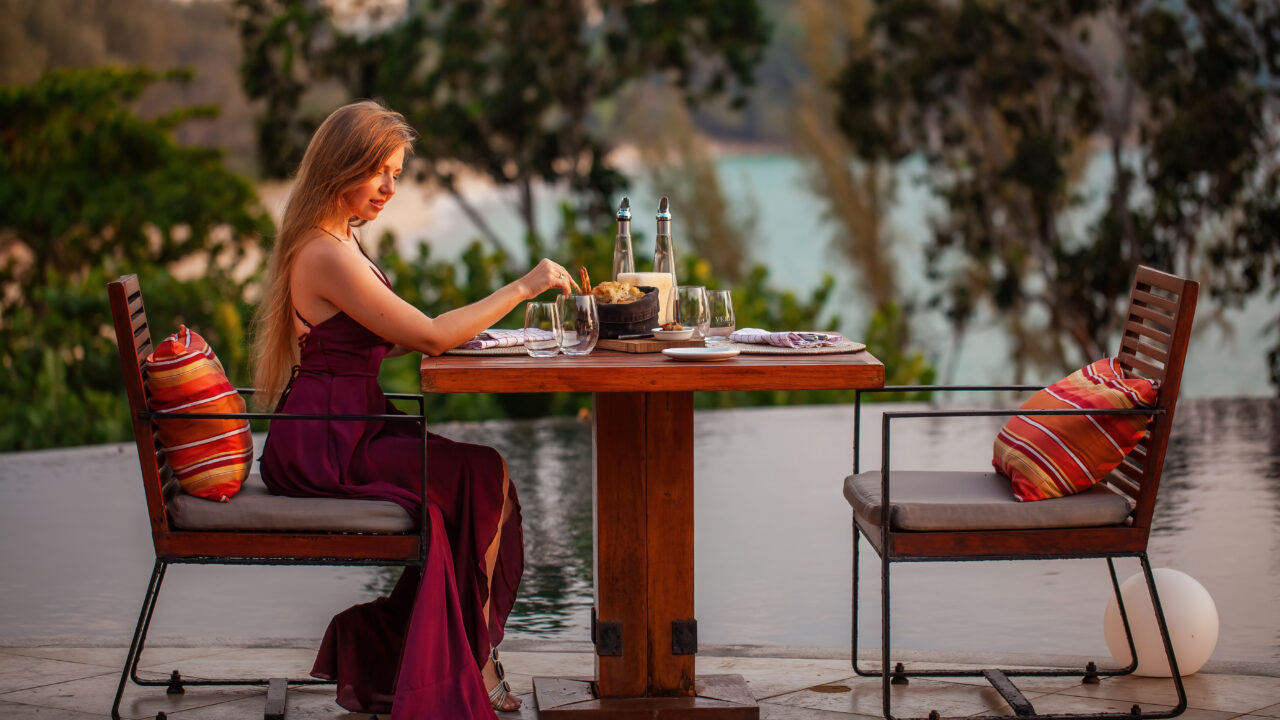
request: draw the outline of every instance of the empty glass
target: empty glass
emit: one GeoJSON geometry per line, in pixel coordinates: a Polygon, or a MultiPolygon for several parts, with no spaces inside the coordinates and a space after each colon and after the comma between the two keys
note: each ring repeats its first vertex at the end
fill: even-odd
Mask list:
{"type": "Polygon", "coordinates": [[[729,342],[729,336],[736,328],[736,323],[730,290],[713,290],[707,292],[709,315],[709,326],[707,338],[707,344],[720,344],[729,342]]]}
{"type": "Polygon", "coordinates": [[[679,286],[677,290],[677,305],[676,316],[679,323],[685,327],[693,329],[692,338],[705,338],[708,332],[709,316],[706,289],[702,286],[679,286]]]}
{"type": "Polygon", "coordinates": [[[552,357],[558,354],[562,335],[562,328],[556,304],[552,302],[527,302],[524,324],[524,348],[531,357],[552,357]]]}
{"type": "Polygon", "coordinates": [[[568,356],[583,356],[589,354],[596,346],[599,335],[599,317],[594,295],[572,294],[558,297],[556,302],[562,326],[562,335],[559,348],[568,356]]]}

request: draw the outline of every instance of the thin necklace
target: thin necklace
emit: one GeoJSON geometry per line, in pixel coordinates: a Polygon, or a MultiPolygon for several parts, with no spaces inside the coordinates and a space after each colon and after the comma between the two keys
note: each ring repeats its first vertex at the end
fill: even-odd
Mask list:
{"type": "Polygon", "coordinates": [[[313,227],[315,227],[322,230],[324,232],[340,242],[344,242],[344,240],[322,226],[317,225],[313,227]]]}

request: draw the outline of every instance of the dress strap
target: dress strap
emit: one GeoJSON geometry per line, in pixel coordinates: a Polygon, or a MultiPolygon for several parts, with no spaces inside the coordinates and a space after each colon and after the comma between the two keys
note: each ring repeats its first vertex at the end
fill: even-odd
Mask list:
{"type": "MultiPolygon", "coordinates": [[[[355,242],[357,248],[369,263],[371,268],[384,284],[391,288],[391,283],[385,274],[373,259],[368,255],[358,237],[349,226],[348,230],[351,234],[352,238],[355,242]]],[[[322,226],[314,226],[340,242],[344,240],[322,226]]]]}
{"type": "Polygon", "coordinates": [[[292,368],[290,377],[286,385],[281,394],[274,411],[276,413],[280,413],[292,389],[294,382],[299,375],[300,371],[300,365],[295,364],[292,368]]]}
{"type": "Polygon", "coordinates": [[[312,324],[305,320],[305,319],[294,307],[294,313],[297,318],[309,329],[313,328],[312,324]]]}

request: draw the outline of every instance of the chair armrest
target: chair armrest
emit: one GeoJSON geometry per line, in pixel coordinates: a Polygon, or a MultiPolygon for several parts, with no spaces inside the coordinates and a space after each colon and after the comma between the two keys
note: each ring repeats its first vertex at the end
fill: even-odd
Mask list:
{"type": "Polygon", "coordinates": [[[939,417],[990,417],[1013,416],[1088,415],[1163,415],[1166,411],[1165,407],[1155,408],[1037,409],[928,410],[908,411],[892,411],[884,413],[882,420],[881,512],[882,530],[887,541],[890,501],[890,437],[890,425],[892,420],[901,419],[939,417]]]}
{"type": "Polygon", "coordinates": [[[861,422],[860,416],[861,408],[861,394],[866,393],[903,392],[940,392],[963,391],[1031,391],[1043,389],[1043,385],[898,385],[855,390],[854,464],[854,474],[859,473],[860,461],[859,457],[861,422]]]}
{"type": "MultiPolygon", "coordinates": [[[[422,393],[384,393],[384,396],[390,399],[409,400],[414,400],[418,405],[420,415],[425,415],[425,401],[422,393]]],[[[257,388],[234,388],[240,395],[251,396],[257,392],[257,388]]]]}

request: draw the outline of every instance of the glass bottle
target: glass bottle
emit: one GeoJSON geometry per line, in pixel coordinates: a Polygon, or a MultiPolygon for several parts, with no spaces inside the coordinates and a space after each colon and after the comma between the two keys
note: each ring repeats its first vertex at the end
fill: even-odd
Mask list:
{"type": "Polygon", "coordinates": [[[620,273],[634,273],[635,269],[630,230],[631,214],[628,197],[624,197],[617,212],[617,232],[613,257],[612,274],[612,279],[617,281],[620,273]]]}
{"type": "Polygon", "coordinates": [[[668,292],[669,297],[661,298],[660,305],[663,309],[660,317],[664,323],[674,320],[676,300],[676,289],[678,285],[676,269],[676,258],[670,230],[671,220],[668,197],[661,198],[657,216],[657,227],[653,265],[653,272],[670,274],[671,280],[668,292]]]}
{"type": "Polygon", "coordinates": [[[676,259],[670,231],[671,219],[667,197],[662,197],[657,215],[657,229],[653,265],[653,272],[663,272],[671,274],[673,288],[676,284],[676,259]]]}

